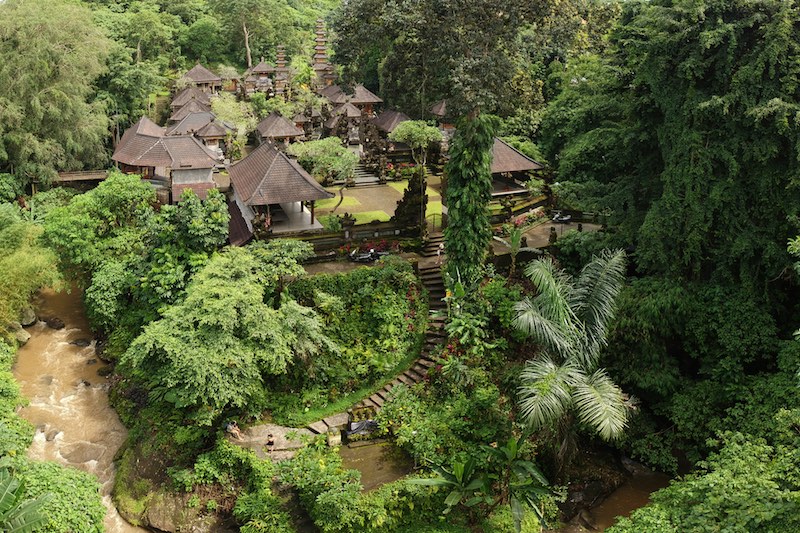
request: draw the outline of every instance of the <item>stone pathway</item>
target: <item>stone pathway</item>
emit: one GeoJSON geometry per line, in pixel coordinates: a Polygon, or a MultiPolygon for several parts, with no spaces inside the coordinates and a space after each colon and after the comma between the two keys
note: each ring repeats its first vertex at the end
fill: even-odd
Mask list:
{"type": "MultiPolygon", "coordinates": [[[[424,380],[430,368],[436,365],[433,359],[433,353],[438,346],[445,341],[447,336],[443,329],[445,317],[430,317],[420,358],[413,363],[410,368],[399,374],[383,387],[367,398],[353,406],[353,410],[357,409],[370,408],[376,412],[380,410],[383,405],[391,396],[392,389],[400,385],[411,386],[424,380]]],[[[440,266],[435,265],[420,267],[419,271],[421,280],[429,295],[429,308],[433,311],[443,310],[446,304],[441,300],[446,296],[440,266]]],[[[348,413],[340,413],[308,425],[308,429],[316,434],[326,434],[330,428],[343,429],[348,423],[348,413]]]]}
{"type": "Polygon", "coordinates": [[[296,450],[305,446],[303,437],[314,435],[307,429],[286,427],[273,424],[260,424],[241,430],[243,439],[236,439],[231,436],[227,436],[231,443],[254,450],[257,456],[262,459],[268,458],[274,461],[279,461],[291,458],[296,450]],[[267,446],[271,434],[273,445],[267,446]]]}

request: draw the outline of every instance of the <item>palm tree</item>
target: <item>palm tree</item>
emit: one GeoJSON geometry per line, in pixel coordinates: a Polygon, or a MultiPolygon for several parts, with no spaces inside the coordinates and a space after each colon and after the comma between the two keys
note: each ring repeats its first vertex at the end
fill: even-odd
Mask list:
{"type": "Polygon", "coordinates": [[[516,326],[535,340],[542,348],[541,357],[527,362],[520,377],[519,402],[522,417],[531,430],[549,429],[553,431],[559,445],[556,458],[560,469],[565,465],[575,448],[576,420],[590,427],[605,441],[620,437],[626,426],[631,402],[599,365],[600,350],[605,345],[608,326],[613,317],[615,300],[623,284],[626,260],[623,250],[602,252],[586,265],[576,280],[557,268],[551,259],[538,260],[526,266],[525,273],[539,292],[534,298],[526,297],[516,305],[516,326]]]}

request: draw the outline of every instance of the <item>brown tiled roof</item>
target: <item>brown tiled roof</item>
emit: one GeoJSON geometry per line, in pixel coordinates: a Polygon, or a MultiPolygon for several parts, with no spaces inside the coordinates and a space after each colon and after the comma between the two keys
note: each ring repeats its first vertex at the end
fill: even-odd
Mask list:
{"type": "Polygon", "coordinates": [[[126,131],[119,143],[112,157],[113,160],[130,166],[149,167],[166,167],[174,169],[187,168],[212,168],[216,162],[215,155],[202,145],[199,140],[191,136],[165,136],[165,131],[144,116],[140,121],[126,131]]]}
{"type": "Polygon", "coordinates": [[[275,72],[275,67],[266,62],[262,59],[256,66],[249,70],[248,74],[267,74],[275,72]]]}
{"type": "Polygon", "coordinates": [[[406,121],[411,120],[407,115],[401,112],[393,110],[385,110],[378,116],[372,120],[377,128],[387,133],[391,133],[399,123],[406,121]]]}
{"type": "Polygon", "coordinates": [[[276,112],[272,112],[269,116],[264,119],[258,124],[257,129],[262,137],[267,138],[283,138],[303,136],[304,132],[291,122],[276,112]]]}
{"type": "Polygon", "coordinates": [[[196,87],[189,87],[177,93],[170,105],[174,110],[187,104],[192,100],[196,100],[202,104],[210,106],[211,102],[209,95],[196,87]]]}
{"type": "Polygon", "coordinates": [[[447,111],[446,106],[446,100],[442,100],[432,106],[430,110],[433,115],[437,116],[442,117],[446,116],[447,111]]]}
{"type": "Polygon", "coordinates": [[[214,138],[218,137],[225,138],[229,132],[233,132],[234,128],[219,120],[215,119],[199,130],[195,131],[195,135],[200,138],[214,138]]]}
{"type": "Polygon", "coordinates": [[[246,205],[264,205],[289,202],[318,200],[335,196],[323,188],[295,161],[269,144],[263,144],[246,157],[229,168],[229,173],[233,189],[246,205]]]}
{"type": "Polygon", "coordinates": [[[240,246],[248,242],[253,236],[246,223],[239,207],[234,200],[230,200],[228,204],[228,209],[230,217],[229,226],[229,241],[231,245],[240,246]]]}
{"type": "Polygon", "coordinates": [[[186,189],[192,190],[201,200],[206,200],[209,190],[216,188],[216,184],[213,182],[205,182],[203,183],[197,183],[175,184],[172,185],[172,199],[173,203],[177,203],[186,189]]]}
{"type": "Polygon", "coordinates": [[[198,100],[193,99],[181,107],[170,116],[169,121],[178,122],[191,113],[198,112],[210,112],[211,110],[210,106],[203,103],[198,100]]]}
{"type": "Polygon", "coordinates": [[[358,118],[362,116],[361,110],[351,103],[346,103],[334,109],[333,113],[336,115],[346,116],[348,118],[358,118]]]}
{"type": "Polygon", "coordinates": [[[541,164],[531,159],[512,147],[500,139],[495,137],[492,153],[492,159],[491,170],[492,174],[514,172],[521,172],[533,170],[539,170],[544,168],[541,164]]]}
{"type": "Polygon", "coordinates": [[[184,76],[196,83],[211,83],[216,82],[221,83],[222,79],[221,78],[199,63],[197,63],[194,67],[187,72],[184,76]]]}
{"type": "Polygon", "coordinates": [[[207,112],[197,112],[189,113],[181,120],[171,126],[167,127],[166,134],[169,135],[184,135],[191,134],[203,128],[215,119],[215,115],[213,113],[205,111],[207,112]]]}
{"type": "Polygon", "coordinates": [[[382,103],[383,100],[360,84],[357,84],[354,89],[354,93],[352,97],[350,97],[350,102],[357,105],[362,105],[376,103],[382,103]]]}
{"type": "Polygon", "coordinates": [[[302,113],[298,113],[293,119],[293,122],[296,124],[306,123],[310,121],[310,120],[306,115],[302,113]]]}
{"type": "Polygon", "coordinates": [[[171,165],[166,165],[172,169],[199,168],[213,168],[217,162],[217,156],[207,148],[203,144],[200,140],[192,136],[176,136],[172,137],[165,137],[161,139],[172,159],[171,165]]]}
{"type": "Polygon", "coordinates": [[[343,92],[339,85],[333,84],[334,85],[327,86],[319,90],[318,93],[322,96],[326,98],[334,94],[343,92]]]}
{"type": "Polygon", "coordinates": [[[338,92],[327,98],[332,104],[339,105],[345,104],[349,101],[347,95],[343,92],[338,92]]]}

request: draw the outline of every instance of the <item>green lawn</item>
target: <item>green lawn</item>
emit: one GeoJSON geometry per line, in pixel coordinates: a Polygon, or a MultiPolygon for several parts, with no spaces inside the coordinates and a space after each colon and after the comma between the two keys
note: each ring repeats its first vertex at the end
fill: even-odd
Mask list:
{"type": "MultiPolygon", "coordinates": [[[[316,209],[331,209],[335,207],[339,202],[340,198],[338,196],[333,198],[322,200],[316,202],[316,209]]],[[[339,208],[348,208],[362,205],[359,200],[353,197],[345,196],[339,208]]]]}
{"type": "Polygon", "coordinates": [[[390,220],[391,216],[384,211],[378,210],[373,211],[369,211],[356,213],[353,213],[357,224],[365,224],[373,221],[374,220],[378,220],[382,222],[386,222],[390,220]]]}

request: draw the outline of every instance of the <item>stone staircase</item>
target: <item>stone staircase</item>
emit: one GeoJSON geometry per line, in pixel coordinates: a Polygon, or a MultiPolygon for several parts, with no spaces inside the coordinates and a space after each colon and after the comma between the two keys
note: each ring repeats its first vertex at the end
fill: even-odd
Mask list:
{"type": "MultiPolygon", "coordinates": [[[[445,318],[441,316],[432,316],[429,321],[426,331],[420,358],[413,363],[410,368],[399,374],[387,384],[367,398],[353,406],[353,410],[369,408],[377,412],[390,397],[393,388],[402,384],[407,386],[411,386],[424,380],[430,368],[436,365],[433,354],[437,347],[446,341],[447,335],[444,329],[445,318]]],[[[445,296],[445,289],[440,267],[435,265],[419,268],[419,273],[421,280],[429,295],[429,307],[432,312],[444,309],[447,304],[442,300],[445,296]]],[[[341,413],[313,423],[308,426],[309,430],[316,434],[323,434],[333,427],[340,429],[347,423],[348,413],[341,413]]]]}
{"type": "Polygon", "coordinates": [[[443,233],[433,233],[428,235],[428,239],[425,245],[422,250],[421,255],[424,257],[431,257],[436,256],[436,253],[439,247],[439,244],[444,243],[444,237],[443,233]]]}
{"type": "Polygon", "coordinates": [[[372,172],[366,169],[363,163],[359,162],[354,171],[354,179],[356,186],[365,185],[373,185],[379,183],[379,177],[372,172]]]}
{"type": "MultiPolygon", "coordinates": [[[[354,183],[356,187],[362,187],[379,185],[380,181],[379,176],[368,170],[363,163],[359,162],[354,171],[354,183]]],[[[345,180],[334,180],[332,185],[341,186],[345,184],[345,180]]]]}

